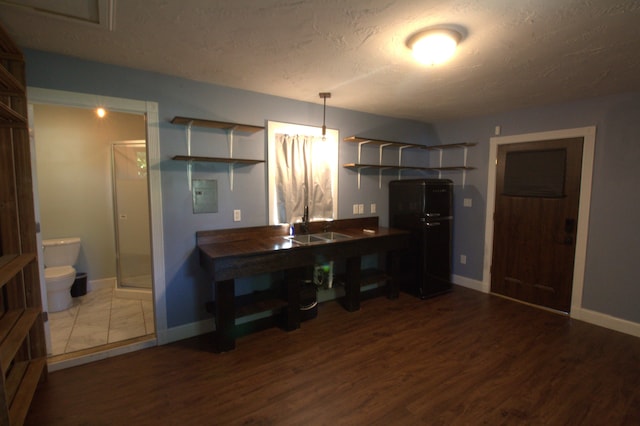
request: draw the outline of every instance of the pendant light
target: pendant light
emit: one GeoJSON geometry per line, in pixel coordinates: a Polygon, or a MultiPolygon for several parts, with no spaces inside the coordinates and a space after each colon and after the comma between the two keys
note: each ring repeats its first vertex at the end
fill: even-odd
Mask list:
{"type": "Polygon", "coordinates": [[[318,96],[324,100],[323,111],[323,118],[322,133],[322,137],[324,141],[326,138],[326,99],[331,97],[331,93],[329,92],[320,92],[318,96]]]}

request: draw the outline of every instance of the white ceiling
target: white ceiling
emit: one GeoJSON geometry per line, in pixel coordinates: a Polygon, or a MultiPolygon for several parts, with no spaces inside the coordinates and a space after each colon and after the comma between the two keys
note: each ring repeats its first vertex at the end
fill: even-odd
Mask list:
{"type": "Polygon", "coordinates": [[[0,0],[0,21],[20,46],[263,93],[322,104],[318,92],[332,92],[326,105],[428,122],[473,116],[602,95],[640,90],[640,0],[134,0],[0,0]],[[454,59],[444,66],[427,67],[416,64],[405,45],[406,38],[422,28],[440,24],[457,25],[466,32],[454,59]],[[86,18],[81,20],[57,16],[5,3],[56,4],[86,18]],[[100,12],[100,23],[87,23],[100,12]]]}

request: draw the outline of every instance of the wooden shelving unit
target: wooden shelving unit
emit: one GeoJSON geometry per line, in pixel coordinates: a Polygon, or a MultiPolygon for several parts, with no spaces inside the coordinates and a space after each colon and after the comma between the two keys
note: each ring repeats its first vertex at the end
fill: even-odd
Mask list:
{"type": "Polygon", "coordinates": [[[37,250],[30,149],[27,118],[27,103],[24,80],[25,64],[21,53],[1,26],[0,28],[0,206],[0,291],[0,425],[16,425],[23,424],[38,383],[46,379],[46,351],[37,257],[37,250]]]}
{"type": "Polygon", "coordinates": [[[358,161],[356,162],[343,164],[343,167],[356,170],[358,174],[358,188],[360,188],[361,174],[362,169],[370,168],[379,170],[379,188],[382,184],[382,172],[385,170],[394,170],[398,172],[398,178],[401,179],[401,171],[406,170],[415,170],[440,173],[444,171],[465,171],[475,169],[466,165],[466,149],[476,145],[475,143],[462,143],[438,145],[433,145],[429,146],[377,139],[366,138],[357,136],[351,136],[344,139],[344,142],[354,143],[358,143],[358,161]],[[432,151],[440,151],[439,166],[433,167],[425,167],[407,166],[402,164],[402,154],[405,149],[412,149],[432,151]],[[464,149],[464,164],[453,166],[443,166],[442,150],[464,149]],[[366,145],[374,145],[378,146],[379,152],[379,162],[376,164],[361,162],[362,147],[366,145]],[[393,148],[398,149],[398,163],[394,165],[384,164],[382,160],[384,148],[393,148]]]}
{"type": "Polygon", "coordinates": [[[172,124],[187,126],[187,155],[177,155],[171,158],[175,160],[188,162],[188,173],[189,189],[191,189],[191,166],[192,162],[200,162],[223,163],[229,164],[230,184],[230,189],[233,190],[234,165],[252,165],[265,162],[264,160],[244,159],[233,158],[233,140],[234,132],[239,132],[251,134],[264,130],[264,126],[259,126],[194,118],[177,116],[170,120],[172,124]],[[220,129],[227,132],[229,147],[229,157],[218,157],[196,156],[191,155],[191,129],[193,126],[207,128],[220,129]]]}

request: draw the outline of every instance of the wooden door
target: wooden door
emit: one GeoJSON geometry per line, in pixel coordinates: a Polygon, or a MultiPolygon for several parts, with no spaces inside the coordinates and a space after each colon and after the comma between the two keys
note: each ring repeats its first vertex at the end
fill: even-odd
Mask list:
{"type": "Polygon", "coordinates": [[[582,158],[583,138],[564,139],[500,145],[498,151],[493,249],[491,275],[491,291],[503,295],[530,303],[566,312],[570,311],[578,212],[582,158]]]}

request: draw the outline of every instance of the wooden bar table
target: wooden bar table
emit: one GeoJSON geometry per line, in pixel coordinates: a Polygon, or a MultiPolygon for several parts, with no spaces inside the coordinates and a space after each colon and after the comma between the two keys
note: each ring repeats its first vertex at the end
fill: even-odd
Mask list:
{"type": "MultiPolygon", "coordinates": [[[[392,269],[399,263],[393,259],[409,246],[409,234],[402,230],[378,227],[378,217],[371,218],[337,220],[329,222],[312,222],[309,227],[309,234],[319,233],[330,227],[332,232],[338,232],[350,238],[310,244],[300,244],[289,239],[289,225],[265,226],[196,232],[196,237],[201,266],[206,269],[213,283],[215,299],[211,305],[215,320],[214,347],[216,352],[234,350],[237,333],[236,318],[261,311],[277,311],[281,313],[280,326],[287,331],[299,328],[300,285],[306,269],[333,260],[346,260],[345,295],[343,305],[349,312],[360,308],[361,256],[376,253],[386,253],[388,269],[392,269]],[[278,293],[261,292],[261,297],[245,296],[235,296],[235,279],[260,274],[284,270],[285,281],[284,290],[278,293]]],[[[396,279],[400,271],[388,270],[383,272],[387,283],[387,298],[397,297],[398,291],[396,279]]]]}

